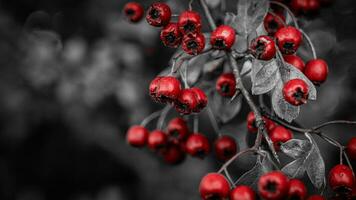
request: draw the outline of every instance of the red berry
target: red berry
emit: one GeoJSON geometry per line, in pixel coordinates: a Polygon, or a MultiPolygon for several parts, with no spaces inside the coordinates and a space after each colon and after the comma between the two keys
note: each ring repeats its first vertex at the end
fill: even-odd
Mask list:
{"type": "Polygon", "coordinates": [[[197,109],[198,101],[196,95],[194,91],[190,89],[183,89],[180,94],[180,95],[174,103],[175,108],[179,113],[184,114],[190,114],[194,111],[193,110],[197,109]]]}
{"type": "Polygon", "coordinates": [[[277,125],[275,122],[269,119],[264,117],[265,123],[266,128],[268,132],[271,132],[277,125]]]}
{"type": "Polygon", "coordinates": [[[168,123],[167,129],[169,136],[174,138],[178,140],[179,141],[183,141],[187,138],[190,133],[186,122],[184,119],[178,117],[173,119],[168,123]]]}
{"type": "Polygon", "coordinates": [[[209,141],[206,136],[203,135],[199,133],[195,133],[191,135],[187,139],[185,147],[186,152],[192,156],[196,157],[200,157],[202,158],[207,155],[210,151],[210,146],[209,141]]]}
{"type": "Polygon", "coordinates": [[[300,45],[302,41],[302,33],[297,29],[291,26],[287,26],[287,27],[280,28],[275,34],[276,42],[279,48],[283,54],[293,54],[296,52],[300,45]]]}
{"type": "Polygon", "coordinates": [[[288,193],[289,185],[289,181],[287,177],[282,172],[278,171],[272,171],[261,176],[258,182],[258,187],[259,193],[262,198],[266,200],[279,200],[284,199],[284,198],[288,193]]]}
{"type": "Polygon", "coordinates": [[[137,126],[132,126],[127,132],[126,138],[128,143],[129,144],[135,147],[141,147],[145,146],[148,138],[149,132],[146,128],[142,126],[139,126],[135,125],[137,126]]]}
{"type": "MultiPolygon", "coordinates": [[[[256,133],[258,130],[256,123],[256,119],[254,114],[251,110],[249,113],[247,117],[247,127],[248,131],[252,133],[256,133]]],[[[263,116],[264,117],[262,117],[265,123],[265,126],[268,132],[272,131],[275,128],[276,124],[271,120],[263,116]]]]}
{"type": "Polygon", "coordinates": [[[355,182],[354,179],[354,177],[352,171],[348,166],[342,164],[338,164],[340,165],[337,165],[330,170],[328,179],[329,181],[330,186],[332,189],[332,190],[340,192],[343,191],[351,191],[355,182]]]}
{"type": "Polygon", "coordinates": [[[160,150],[161,149],[167,145],[167,138],[168,140],[166,133],[163,133],[165,132],[159,130],[155,130],[150,133],[148,137],[148,147],[153,150],[156,151],[160,150]]]}
{"type": "Polygon", "coordinates": [[[270,138],[272,141],[276,150],[278,151],[280,148],[280,146],[281,144],[286,142],[293,138],[293,135],[291,131],[287,129],[282,126],[276,126],[269,134],[270,138]]]}
{"type": "Polygon", "coordinates": [[[300,79],[294,79],[290,80],[286,83],[285,84],[283,88],[283,95],[285,100],[289,103],[295,106],[298,106],[306,103],[309,95],[309,87],[306,83],[306,82],[300,79]]]}
{"type": "Polygon", "coordinates": [[[231,191],[230,194],[230,200],[255,200],[256,198],[256,194],[249,186],[241,185],[242,186],[238,186],[231,191]]]}
{"type": "Polygon", "coordinates": [[[347,149],[346,147],[347,153],[348,155],[351,159],[356,160],[356,137],[354,137],[350,139],[347,145],[347,149]]]}
{"type": "Polygon", "coordinates": [[[235,42],[236,35],[235,30],[231,27],[226,25],[222,25],[218,27],[211,33],[210,43],[214,49],[227,50],[231,48],[235,42]]]}
{"type": "Polygon", "coordinates": [[[291,179],[289,182],[289,188],[288,195],[288,199],[292,200],[295,199],[302,200],[306,199],[307,195],[307,189],[304,183],[301,181],[297,179],[291,179]]]}
{"type": "Polygon", "coordinates": [[[185,153],[181,150],[180,146],[174,144],[170,144],[165,150],[163,153],[163,157],[165,162],[169,164],[178,164],[182,162],[185,158],[185,153]]]}
{"type": "Polygon", "coordinates": [[[269,60],[275,57],[276,53],[276,49],[275,42],[268,36],[260,36],[256,38],[251,42],[250,49],[251,53],[258,59],[263,60],[269,60]]]}
{"type": "Polygon", "coordinates": [[[307,198],[309,199],[306,200],[327,200],[325,198],[319,195],[313,195],[307,198]]]}
{"type": "Polygon", "coordinates": [[[318,11],[320,8],[320,0],[292,0],[290,4],[291,8],[294,12],[298,14],[299,13],[312,13],[318,11]]]}
{"type": "Polygon", "coordinates": [[[307,62],[304,72],[304,73],[308,78],[310,80],[315,84],[319,84],[323,83],[327,79],[328,73],[328,66],[326,62],[324,60],[320,59],[314,59],[307,62]]]}
{"type": "Polygon", "coordinates": [[[194,11],[185,11],[181,13],[178,20],[178,25],[181,32],[181,33],[185,35],[192,34],[200,33],[201,31],[202,24],[201,23],[201,18],[199,13],[194,11]]]}
{"type": "Polygon", "coordinates": [[[227,161],[237,153],[237,145],[235,139],[229,136],[225,135],[218,138],[215,142],[214,147],[217,158],[221,161],[227,161]]]}
{"type": "Polygon", "coordinates": [[[156,27],[159,27],[167,25],[170,21],[171,17],[171,10],[169,6],[167,4],[159,2],[155,2],[157,3],[153,3],[149,8],[147,12],[146,19],[149,24],[156,27]]]}
{"type": "Polygon", "coordinates": [[[216,89],[219,93],[221,96],[228,97],[233,97],[236,92],[236,80],[234,75],[232,74],[234,73],[224,73],[218,77],[216,84],[216,89]]]}
{"type": "Polygon", "coordinates": [[[165,46],[173,48],[176,48],[181,44],[182,40],[182,36],[179,30],[177,23],[170,23],[164,27],[161,31],[160,36],[161,40],[165,46]]]}
{"type": "Polygon", "coordinates": [[[181,89],[181,85],[179,81],[179,80],[174,77],[170,76],[167,76],[163,77],[156,77],[150,84],[149,89],[150,95],[156,102],[165,103],[170,103],[176,100],[180,94],[181,89]]]}
{"type": "Polygon", "coordinates": [[[292,65],[298,69],[302,72],[304,71],[305,65],[304,61],[298,56],[296,55],[284,55],[283,57],[285,62],[286,62],[292,65]]]}
{"type": "Polygon", "coordinates": [[[192,35],[190,34],[183,37],[182,47],[184,51],[188,54],[192,55],[196,55],[200,53],[204,50],[205,46],[205,38],[203,34],[199,33],[192,35]]]}
{"type": "Polygon", "coordinates": [[[230,190],[230,186],[228,182],[224,176],[220,174],[216,173],[210,173],[203,177],[203,178],[200,183],[199,189],[201,197],[204,200],[223,200],[228,198],[230,190]]]}
{"type": "Polygon", "coordinates": [[[271,15],[273,14],[268,13],[264,19],[264,26],[269,35],[274,36],[277,31],[281,28],[285,26],[285,17],[283,15],[279,14],[271,15]]]}
{"type": "Polygon", "coordinates": [[[201,88],[194,87],[190,89],[195,93],[197,101],[197,105],[193,111],[193,112],[198,113],[202,111],[207,105],[208,103],[208,99],[206,95],[203,90],[199,89],[201,88]]]}
{"type": "Polygon", "coordinates": [[[128,2],[124,7],[124,12],[127,18],[132,22],[136,22],[140,21],[143,17],[144,13],[144,9],[140,3],[134,2],[128,2]]]}

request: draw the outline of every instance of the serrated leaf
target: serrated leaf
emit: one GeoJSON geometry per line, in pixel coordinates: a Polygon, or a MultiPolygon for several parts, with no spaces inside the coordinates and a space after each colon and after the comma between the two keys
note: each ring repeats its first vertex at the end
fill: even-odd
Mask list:
{"type": "Polygon", "coordinates": [[[311,150],[312,145],[308,140],[292,139],[287,142],[282,144],[281,147],[281,151],[288,156],[292,158],[297,159],[302,157],[308,152],[311,150]]]}
{"type": "Polygon", "coordinates": [[[295,160],[291,162],[290,163],[283,167],[281,171],[287,175],[288,177],[293,178],[302,178],[305,172],[305,168],[304,163],[305,159],[304,158],[300,158],[300,159],[295,160]]]}
{"type": "Polygon", "coordinates": [[[222,123],[226,123],[230,121],[232,119],[240,112],[242,105],[242,98],[241,96],[237,98],[230,102],[230,98],[228,98],[221,96],[218,92],[214,91],[212,95],[211,107],[215,115],[222,123]]]}
{"type": "Polygon", "coordinates": [[[272,90],[280,79],[280,74],[278,68],[278,64],[276,60],[274,58],[273,60],[268,62],[255,59],[254,58],[253,62],[251,78],[252,84],[252,94],[257,95],[264,94],[272,90]]]}

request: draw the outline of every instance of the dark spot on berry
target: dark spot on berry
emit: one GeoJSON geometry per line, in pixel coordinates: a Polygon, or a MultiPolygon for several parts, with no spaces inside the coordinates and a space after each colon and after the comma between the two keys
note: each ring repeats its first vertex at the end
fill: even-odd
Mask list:
{"type": "Polygon", "coordinates": [[[171,44],[172,42],[173,44],[176,40],[176,38],[173,32],[170,33],[166,36],[165,37],[166,41],[171,44]]]}
{"type": "Polygon", "coordinates": [[[275,20],[273,20],[268,23],[268,27],[274,32],[276,32],[279,27],[279,25],[277,21],[275,20]]]}
{"type": "Polygon", "coordinates": [[[136,12],[132,9],[127,9],[126,11],[126,15],[131,16],[133,16],[135,13],[136,12]]]}
{"type": "Polygon", "coordinates": [[[287,199],[290,200],[301,200],[302,199],[301,196],[298,195],[298,194],[294,194],[292,195],[287,199]]]}
{"type": "Polygon", "coordinates": [[[338,196],[343,196],[341,197],[349,196],[351,194],[352,190],[353,189],[343,186],[339,186],[341,187],[337,187],[334,191],[337,195],[338,196]]]}
{"type": "Polygon", "coordinates": [[[222,200],[222,198],[217,194],[212,194],[207,197],[205,198],[208,200],[222,200]]]}
{"type": "Polygon", "coordinates": [[[217,39],[214,44],[214,47],[217,48],[222,49],[220,48],[225,48],[226,46],[225,41],[221,39],[217,39]]]}
{"type": "Polygon", "coordinates": [[[287,50],[293,50],[294,46],[294,43],[292,42],[286,42],[285,44],[284,42],[283,48],[287,50]]]}
{"type": "Polygon", "coordinates": [[[266,46],[265,43],[259,40],[259,42],[258,40],[255,48],[255,53],[257,58],[261,58],[263,54],[265,51],[266,46]]]}
{"type": "Polygon", "coordinates": [[[175,138],[179,138],[180,134],[180,132],[176,129],[172,131],[170,131],[170,135],[175,138]]]}
{"type": "Polygon", "coordinates": [[[189,41],[187,45],[188,49],[193,49],[194,50],[198,48],[198,45],[196,41],[194,40],[190,40],[192,41],[189,41]]]}
{"type": "Polygon", "coordinates": [[[230,88],[229,84],[223,84],[221,87],[221,92],[224,94],[229,94],[230,90],[230,88]]]}
{"type": "Polygon", "coordinates": [[[224,148],[223,154],[225,158],[230,158],[232,156],[233,152],[231,150],[225,149],[224,148]]]}
{"type": "Polygon", "coordinates": [[[269,192],[274,193],[275,193],[277,189],[277,184],[275,182],[271,181],[269,181],[265,187],[263,188],[269,192]]]}
{"type": "Polygon", "coordinates": [[[203,159],[205,156],[205,151],[203,149],[199,149],[199,151],[198,149],[194,155],[196,157],[203,159]]]}
{"type": "Polygon", "coordinates": [[[196,28],[195,24],[190,21],[188,21],[183,27],[185,32],[193,32],[197,29],[196,28]]]}
{"type": "Polygon", "coordinates": [[[156,19],[160,17],[160,13],[159,10],[155,9],[151,9],[149,13],[149,16],[150,14],[151,18],[156,19]]]}
{"type": "Polygon", "coordinates": [[[293,94],[293,96],[297,101],[301,101],[305,99],[305,94],[302,92],[301,88],[297,88],[296,92],[293,94]]]}

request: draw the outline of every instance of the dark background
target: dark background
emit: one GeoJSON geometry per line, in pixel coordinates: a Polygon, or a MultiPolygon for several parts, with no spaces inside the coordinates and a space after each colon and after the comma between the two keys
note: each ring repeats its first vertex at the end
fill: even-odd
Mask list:
{"type": "MultiPolygon", "coordinates": [[[[125,132],[130,125],[139,123],[149,113],[160,107],[150,101],[147,92],[148,82],[161,70],[168,65],[169,56],[174,51],[163,47],[158,38],[159,30],[149,26],[144,22],[134,25],[128,23],[122,18],[121,11],[126,1],[120,0],[6,0],[2,0],[0,6],[0,199],[38,200],[47,199],[66,199],[81,200],[150,199],[159,200],[198,199],[198,185],[202,176],[208,172],[217,170],[220,165],[212,155],[203,161],[189,158],[180,166],[168,166],[147,150],[139,150],[129,147],[125,142],[125,132]]],[[[328,81],[318,89],[318,100],[305,105],[298,121],[308,127],[331,119],[356,119],[356,69],[356,2],[352,0],[340,0],[328,7],[323,8],[317,17],[302,19],[301,23],[316,45],[318,55],[328,61],[330,68],[330,75],[328,81]]],[[[245,105],[243,111],[234,121],[223,128],[223,132],[235,136],[241,148],[245,148],[246,125],[244,119],[248,110],[245,105]]],[[[324,131],[344,143],[356,133],[356,127],[334,126],[324,131]]],[[[337,149],[318,139],[328,169],[337,162],[337,149]]],[[[187,2],[170,0],[169,4],[174,7],[175,14],[185,8],[187,2]]],[[[242,169],[246,170],[251,163],[247,160],[241,160],[236,171],[242,173],[242,169]]],[[[215,137],[211,129],[205,128],[203,132],[213,138],[215,137]]],[[[305,59],[311,58],[305,49],[300,52],[305,59]]],[[[145,7],[153,2],[144,0],[145,7]]]]}

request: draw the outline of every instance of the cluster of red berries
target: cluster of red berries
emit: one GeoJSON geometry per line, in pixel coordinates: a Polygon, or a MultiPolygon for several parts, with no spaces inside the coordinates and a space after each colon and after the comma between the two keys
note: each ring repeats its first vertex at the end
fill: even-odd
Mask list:
{"type": "MultiPolygon", "coordinates": [[[[326,5],[330,4],[332,0],[276,0],[282,3],[285,3],[296,15],[305,14],[313,14],[319,11],[322,5],[326,5]]],[[[277,11],[280,9],[276,8],[273,6],[273,8],[277,11]]]]}
{"type": "MultiPolygon", "coordinates": [[[[274,171],[263,174],[259,179],[257,184],[258,194],[262,199],[269,200],[295,199],[302,200],[325,200],[325,198],[319,195],[312,195],[308,197],[307,189],[304,183],[298,179],[290,179],[280,171],[274,171]]],[[[224,176],[218,173],[209,173],[201,180],[199,189],[202,199],[207,200],[213,199],[248,200],[253,200],[257,199],[257,193],[249,186],[239,185],[231,189],[229,182],[224,176]]],[[[343,192],[347,191],[351,192],[355,183],[354,176],[351,169],[348,166],[340,164],[332,168],[329,173],[329,185],[333,191],[338,191],[342,190],[343,192]]]]}

